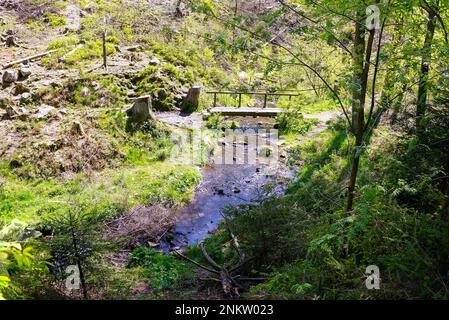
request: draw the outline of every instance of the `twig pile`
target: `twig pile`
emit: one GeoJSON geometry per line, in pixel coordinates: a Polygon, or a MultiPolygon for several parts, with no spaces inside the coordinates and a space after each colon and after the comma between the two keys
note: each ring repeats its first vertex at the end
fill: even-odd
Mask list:
{"type": "Polygon", "coordinates": [[[171,210],[158,205],[148,207],[144,206],[136,206],[130,209],[122,216],[105,225],[103,236],[107,239],[121,239],[125,241],[125,246],[128,248],[134,248],[140,246],[145,246],[152,242],[159,242],[161,238],[175,223],[175,216],[171,210]]]}

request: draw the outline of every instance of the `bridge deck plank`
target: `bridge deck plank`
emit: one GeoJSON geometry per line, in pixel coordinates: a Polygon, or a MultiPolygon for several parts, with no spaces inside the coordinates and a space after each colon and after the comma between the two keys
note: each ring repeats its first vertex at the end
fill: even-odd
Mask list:
{"type": "Polygon", "coordinates": [[[209,113],[218,113],[223,115],[246,116],[276,116],[285,111],[280,108],[269,108],[247,107],[239,107],[241,108],[233,107],[217,107],[209,109],[209,113]]]}

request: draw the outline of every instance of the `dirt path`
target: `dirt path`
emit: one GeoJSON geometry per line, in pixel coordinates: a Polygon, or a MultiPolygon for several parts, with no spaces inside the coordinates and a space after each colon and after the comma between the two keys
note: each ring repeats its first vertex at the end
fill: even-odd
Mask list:
{"type": "Polygon", "coordinates": [[[296,140],[299,141],[299,142],[309,140],[311,139],[319,133],[327,129],[328,127],[328,122],[329,120],[337,118],[341,116],[341,112],[337,111],[326,111],[328,112],[324,112],[315,114],[304,114],[304,118],[309,119],[318,119],[320,122],[316,127],[309,131],[306,135],[301,137],[296,140]]]}

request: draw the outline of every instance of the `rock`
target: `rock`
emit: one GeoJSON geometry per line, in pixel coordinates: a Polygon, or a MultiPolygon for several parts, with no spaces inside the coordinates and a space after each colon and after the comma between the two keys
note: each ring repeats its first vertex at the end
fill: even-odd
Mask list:
{"type": "Polygon", "coordinates": [[[32,94],[28,92],[24,92],[23,94],[22,92],[20,99],[20,103],[23,104],[31,103],[33,101],[32,94]]]}
{"type": "Polygon", "coordinates": [[[280,146],[285,145],[286,141],[281,139],[279,139],[277,143],[276,142],[277,146],[280,146]]]}
{"type": "Polygon", "coordinates": [[[150,65],[155,66],[160,65],[161,63],[160,59],[156,58],[158,57],[153,57],[149,62],[150,65]]]}
{"type": "Polygon", "coordinates": [[[217,194],[220,195],[224,195],[224,189],[220,188],[218,189],[217,190],[217,194]]]}
{"type": "Polygon", "coordinates": [[[177,94],[176,96],[175,94],[174,100],[177,102],[175,103],[179,103],[182,102],[185,97],[185,96],[181,94],[177,94]]]}
{"type": "Polygon", "coordinates": [[[29,77],[32,73],[30,68],[28,67],[30,66],[22,66],[19,70],[19,76],[24,79],[29,77]]]}
{"type": "Polygon", "coordinates": [[[13,70],[8,70],[4,71],[2,79],[4,81],[2,82],[7,84],[16,82],[18,79],[18,75],[17,71],[13,70]]]}
{"type": "Polygon", "coordinates": [[[16,43],[14,35],[8,35],[5,40],[5,43],[8,47],[17,46],[17,43],[16,43]]]}
{"type": "Polygon", "coordinates": [[[235,193],[240,193],[241,191],[239,188],[235,187],[233,189],[234,194],[235,193]]]}
{"type": "Polygon", "coordinates": [[[28,120],[29,116],[29,111],[23,107],[20,107],[18,111],[18,118],[23,121],[28,120]]]}
{"type": "Polygon", "coordinates": [[[12,106],[7,106],[6,108],[6,112],[9,118],[12,118],[18,115],[18,110],[17,110],[12,106]]]}
{"type": "Polygon", "coordinates": [[[49,117],[49,116],[57,109],[53,107],[45,104],[43,104],[38,108],[36,118],[39,119],[44,119],[49,117]]]}
{"type": "Polygon", "coordinates": [[[160,244],[158,243],[153,242],[149,241],[148,242],[148,246],[152,248],[155,248],[160,246],[160,244]]]}
{"type": "Polygon", "coordinates": [[[261,168],[256,168],[256,173],[260,173],[261,172],[261,168]]]}
{"type": "Polygon", "coordinates": [[[79,136],[84,136],[85,134],[84,128],[83,128],[82,124],[78,121],[74,121],[72,124],[71,131],[70,129],[71,134],[79,136]]]}
{"type": "Polygon", "coordinates": [[[0,95],[0,109],[4,109],[9,105],[12,103],[11,98],[6,95],[0,95]]]}
{"type": "Polygon", "coordinates": [[[163,99],[164,98],[168,97],[169,93],[168,92],[165,88],[160,89],[157,93],[158,97],[163,99]]]}
{"type": "Polygon", "coordinates": [[[132,52],[135,52],[141,49],[141,46],[139,45],[133,45],[135,46],[131,46],[123,48],[124,50],[132,52]]]}

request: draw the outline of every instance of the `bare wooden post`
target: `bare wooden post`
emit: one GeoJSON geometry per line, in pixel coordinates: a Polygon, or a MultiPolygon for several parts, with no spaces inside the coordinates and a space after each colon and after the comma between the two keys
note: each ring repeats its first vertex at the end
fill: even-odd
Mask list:
{"type": "Polygon", "coordinates": [[[217,105],[217,93],[214,93],[214,107],[218,106],[217,105]]]}
{"type": "Polygon", "coordinates": [[[107,58],[106,41],[106,32],[105,30],[102,34],[102,38],[103,54],[103,66],[106,71],[107,68],[107,58]]]}
{"type": "Polygon", "coordinates": [[[103,27],[102,40],[103,58],[103,66],[106,71],[107,69],[107,54],[106,39],[107,33],[106,28],[107,26],[107,22],[106,15],[103,20],[103,27]]]}
{"type": "Polygon", "coordinates": [[[242,101],[242,95],[243,94],[239,93],[239,109],[241,107],[242,101]]]}
{"type": "Polygon", "coordinates": [[[262,107],[266,108],[267,104],[267,99],[268,95],[266,94],[264,94],[264,106],[262,107]]]}

